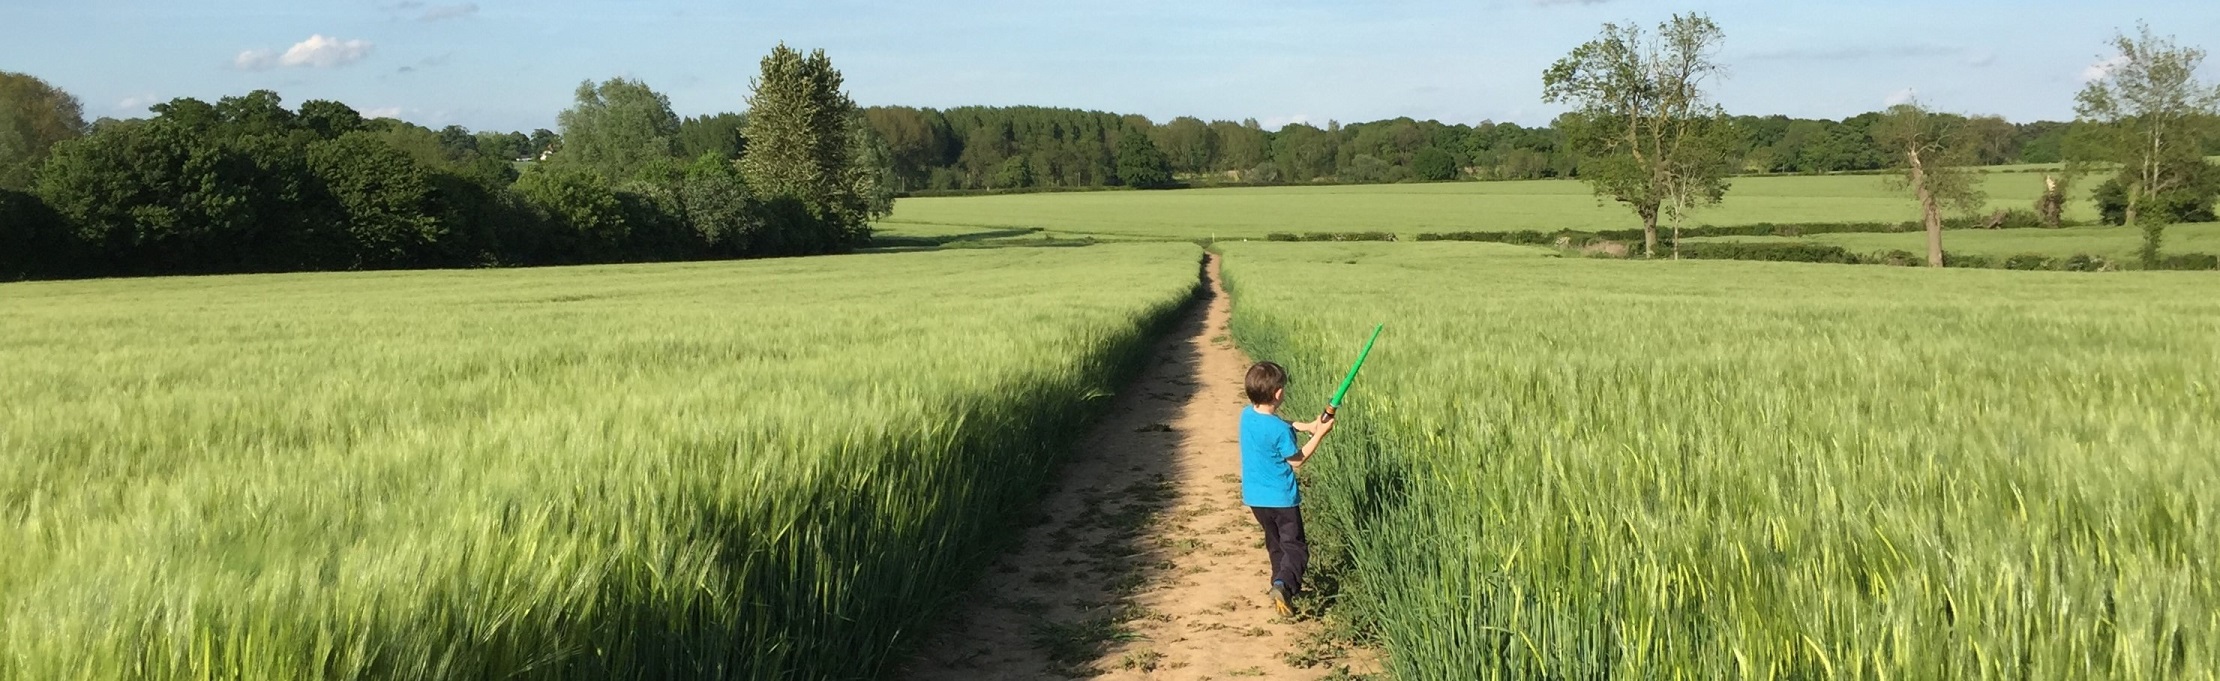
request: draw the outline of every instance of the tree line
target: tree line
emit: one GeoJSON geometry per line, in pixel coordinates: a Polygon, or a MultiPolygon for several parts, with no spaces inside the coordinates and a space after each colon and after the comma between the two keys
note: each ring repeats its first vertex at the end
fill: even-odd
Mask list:
{"type": "MultiPolygon", "coordinates": [[[[1469,125],[1403,118],[1343,125],[1291,123],[1270,131],[1253,119],[1236,122],[1180,117],[1160,124],[1140,115],[1039,107],[967,107],[944,110],[888,106],[865,108],[865,115],[892,155],[894,181],[901,192],[1008,190],[1185,184],[1373,183],[1467,179],[1540,179],[1579,176],[1583,156],[1574,147],[1567,128],[1579,121],[1561,118],[1542,128],[1492,122],[1469,125]]],[[[1884,170],[1896,166],[1896,153],[1876,134],[1886,111],[1833,120],[1766,116],[1724,117],[1729,168],[1736,173],[1822,173],[1884,170]]],[[[1983,165],[2062,162],[2071,122],[2012,123],[2001,117],[1940,114],[1956,119],[1971,142],[1972,160],[1983,165]]]]}
{"type": "Polygon", "coordinates": [[[369,119],[338,101],[309,101],[289,110],[275,92],[259,91],[211,103],[186,97],[156,105],[150,118],[84,123],[76,98],[26,74],[0,73],[0,278],[602,263],[811,254],[847,250],[869,242],[869,222],[892,209],[883,148],[845,92],[840,75],[821,51],[806,55],[781,45],[763,60],[749,102],[752,114],[678,118],[664,95],[627,78],[581,85],[557,132],[473,133],[456,126],[438,130],[390,119],[369,119]]]}

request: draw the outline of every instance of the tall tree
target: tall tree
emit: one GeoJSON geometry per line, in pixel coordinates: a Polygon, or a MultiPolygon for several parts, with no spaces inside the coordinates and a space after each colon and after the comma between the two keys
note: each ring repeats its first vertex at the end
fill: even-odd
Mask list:
{"type": "Polygon", "coordinates": [[[1217,143],[1217,150],[1210,168],[1215,171],[1244,173],[1271,159],[1271,140],[1269,135],[1260,129],[1229,121],[1214,121],[1210,125],[1217,143]]]}
{"type": "Polygon", "coordinates": [[[1642,219],[1646,254],[1654,256],[1658,247],[1657,223],[1666,204],[1706,205],[1718,202],[1727,189],[1727,145],[1719,143],[1724,113],[1704,91],[1705,83],[1723,71],[1714,56],[1724,36],[1720,28],[1707,17],[1694,13],[1674,16],[1651,36],[1638,26],[1605,24],[1599,36],[1552,65],[1544,74],[1545,102],[1571,104],[1575,110],[1560,119],[1569,139],[1582,156],[1581,177],[1601,196],[1627,204],[1642,219]]]}
{"type": "Polygon", "coordinates": [[[529,151],[531,156],[536,159],[545,154],[553,152],[560,146],[561,140],[560,135],[551,130],[542,128],[534,130],[529,137],[529,151]]]}
{"type": "Polygon", "coordinates": [[[562,143],[552,161],[590,171],[610,181],[630,180],[651,162],[675,159],[678,155],[679,118],[673,113],[668,98],[639,81],[617,78],[596,85],[590,81],[580,84],[574,106],[558,115],[562,143]]]}
{"type": "Polygon", "coordinates": [[[678,138],[680,150],[686,157],[697,159],[705,154],[715,154],[729,160],[736,160],[744,153],[745,141],[742,130],[745,126],[745,116],[733,113],[720,114],[686,118],[680,124],[678,138]]]}
{"type": "Polygon", "coordinates": [[[1218,151],[1218,138],[1210,125],[1194,117],[1179,117],[1151,131],[1152,139],[1168,158],[1175,173],[1196,174],[1207,172],[1218,151]]]}
{"type": "Polygon", "coordinates": [[[0,71],[0,189],[26,190],[31,186],[34,172],[44,161],[55,144],[82,136],[87,132],[80,102],[76,97],[37,78],[23,74],[0,71]]]}
{"type": "Polygon", "coordinates": [[[1927,233],[1929,266],[1944,267],[1941,212],[1946,205],[1972,214],[1986,205],[1986,196],[1979,188],[1978,175],[1968,167],[1979,160],[1985,140],[1977,119],[1935,114],[1916,102],[1892,106],[1871,129],[1873,138],[1885,148],[1899,154],[1901,172],[1894,184],[1912,192],[1919,201],[1927,233]]]}
{"type": "Polygon", "coordinates": [[[1128,129],[1122,135],[1117,146],[1117,172],[1120,183],[1133,188],[1154,188],[1170,185],[1172,181],[1171,165],[1164,154],[1144,133],[1134,129],[1128,129]]]}
{"type": "Polygon", "coordinates": [[[2140,226],[2145,237],[2141,254],[2146,266],[2157,263],[2166,218],[2143,209],[2152,198],[2189,184],[2193,178],[2181,170],[2190,162],[2201,163],[2204,142],[2213,116],[2220,116],[2220,87],[2200,82],[2196,73],[2207,54],[2204,49],[2178,45],[2171,36],[2158,37],[2143,23],[2134,37],[2121,32],[2111,41],[2118,54],[2106,62],[2101,76],[2089,82],[2076,98],[2076,115],[2085,136],[2073,146],[2075,170],[2085,172],[2096,163],[2117,166],[2126,198],[2126,223],[2140,226]]]}
{"type": "Polygon", "coordinates": [[[827,228],[816,242],[831,248],[847,248],[868,241],[872,203],[865,193],[854,135],[859,119],[857,107],[842,89],[843,77],[820,48],[805,56],[781,43],[761,61],[761,74],[754,80],[744,135],[749,143],[740,163],[750,189],[767,202],[795,200],[827,228]]]}
{"type": "Polygon", "coordinates": [[[850,134],[851,146],[847,173],[850,190],[863,199],[866,220],[875,220],[890,215],[895,197],[902,183],[896,172],[893,154],[887,141],[876,132],[872,125],[859,111],[851,119],[850,134]]]}

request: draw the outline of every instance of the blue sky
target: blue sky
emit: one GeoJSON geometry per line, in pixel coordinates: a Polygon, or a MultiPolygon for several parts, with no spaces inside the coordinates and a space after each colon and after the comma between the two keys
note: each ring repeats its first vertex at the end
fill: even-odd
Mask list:
{"type": "Polygon", "coordinates": [[[551,128],[580,80],[637,77],[670,96],[680,115],[741,110],[758,59],[776,42],[828,51],[859,103],[945,107],[970,104],[1063,106],[1143,114],[1160,121],[1181,115],[1278,123],[1370,120],[1404,115],[1469,123],[1487,120],[1546,123],[1556,111],[1539,101],[1541,70],[1611,20],[1654,24],[1678,10],[1706,11],[1725,28],[1730,76],[1716,90],[1731,112],[1840,117],[1878,108],[1909,91],[1938,108],[2025,120],[2070,118],[2071,97],[2115,30],[2143,20],[2188,42],[2220,50],[2220,2],[1907,1],[1815,2],[1780,0],[1663,3],[1640,0],[1295,1],[1201,0],[1065,3],[998,0],[880,3],[839,0],[719,3],[688,0],[6,0],[0,8],[0,70],[33,73],[80,96],[90,117],[143,115],[145,105],[183,95],[211,99],[258,89],[276,89],[290,105],[318,97],[432,126],[459,124],[475,129],[551,128]]]}

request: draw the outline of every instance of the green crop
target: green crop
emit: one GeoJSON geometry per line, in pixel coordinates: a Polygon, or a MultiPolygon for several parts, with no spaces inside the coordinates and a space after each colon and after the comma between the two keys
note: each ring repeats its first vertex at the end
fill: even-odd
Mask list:
{"type": "Polygon", "coordinates": [[[1195,285],[1196,249],[1170,244],[529,270],[243,276],[0,285],[0,679],[860,678],[883,673],[890,651],[918,631],[982,566],[1106,393],[1131,372],[1195,285]]]}
{"type": "MultiPolygon", "coordinates": [[[[1272,233],[1393,231],[1408,239],[1425,232],[1640,229],[1639,219],[1621,204],[1597,200],[1587,185],[1571,180],[1233,188],[1168,191],[1109,191],[904,199],[878,227],[888,235],[942,236],[1019,228],[1043,228],[1056,237],[1089,236],[1111,239],[1263,239],[1272,233]]],[[[1736,225],[1770,223],[1906,222],[1920,218],[1915,199],[1889,187],[1881,175],[1737,177],[1723,205],[1695,213],[1688,224],[1736,225]]],[[[2029,208],[2044,189],[2042,174],[1995,173],[1983,176],[1992,209],[2029,208]]],[[[2067,218],[2094,221],[2094,204],[2076,200],[2067,218]]]]}
{"type": "MultiPolygon", "coordinates": [[[[2142,234],[2135,228],[2109,226],[2053,229],[1951,230],[1944,235],[1944,248],[1952,254],[1977,254],[1999,259],[2027,253],[2063,257],[2083,254],[2104,257],[2114,262],[2133,264],[2142,243],[2142,234]]],[[[1715,237],[1688,239],[1690,243],[1705,241],[1784,242],[1803,241],[1840,246],[1858,255],[1897,250],[1924,255],[1926,246],[1924,232],[1900,233],[1861,233],[1815,234],[1798,237],[1715,237]]],[[[2174,225],[2167,229],[2164,249],[2169,253],[2220,253],[2220,223],[2174,225]]]]}
{"type": "Polygon", "coordinates": [[[1318,407],[1347,359],[1349,342],[1383,318],[1391,323],[1324,451],[1303,471],[1320,528],[1350,558],[1352,593],[1383,636],[1399,679],[2220,678],[2220,431],[2220,281],[2197,273],[2031,273],[1727,262],[1652,262],[1553,258],[1519,248],[1479,244],[1223,244],[1236,303],[1232,332],[1254,357],[1290,366],[1292,414],[1318,407]]]}

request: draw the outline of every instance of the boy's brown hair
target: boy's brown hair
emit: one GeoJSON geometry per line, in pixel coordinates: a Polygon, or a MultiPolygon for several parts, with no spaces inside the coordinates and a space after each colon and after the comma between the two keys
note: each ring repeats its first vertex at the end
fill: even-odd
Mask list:
{"type": "Polygon", "coordinates": [[[1245,379],[1245,391],[1250,402],[1255,405],[1271,404],[1287,383],[1287,372],[1281,365],[1268,361],[1254,364],[1248,369],[1245,379]]]}

